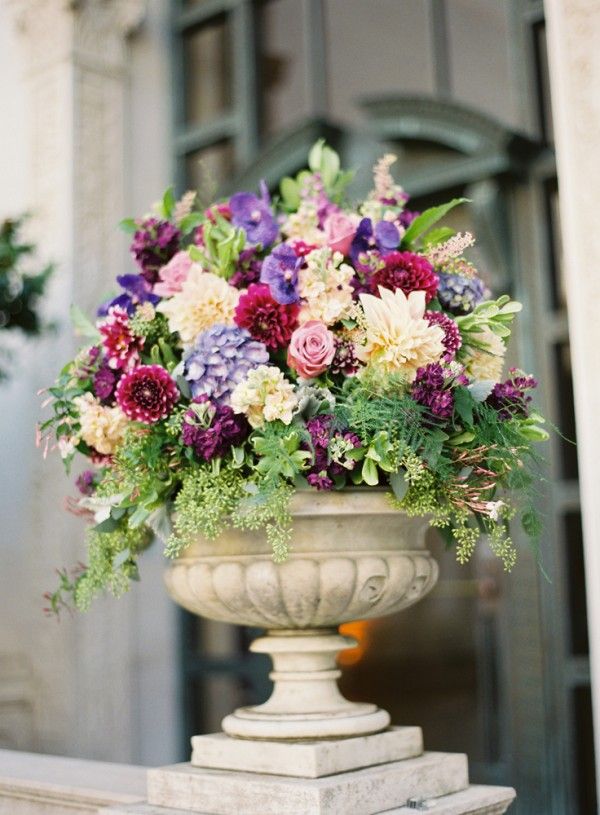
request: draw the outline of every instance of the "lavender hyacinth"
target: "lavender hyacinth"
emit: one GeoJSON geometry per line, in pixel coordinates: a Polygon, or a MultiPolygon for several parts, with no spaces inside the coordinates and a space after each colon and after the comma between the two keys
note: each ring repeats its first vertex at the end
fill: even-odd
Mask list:
{"type": "Polygon", "coordinates": [[[476,277],[466,277],[454,274],[439,273],[439,283],[437,296],[442,306],[451,312],[459,315],[471,312],[486,296],[486,288],[482,280],[476,277]]]}
{"type": "Polygon", "coordinates": [[[250,369],[268,362],[269,354],[264,344],[254,340],[245,329],[217,324],[198,335],[193,345],[184,355],[184,377],[190,386],[193,397],[205,395],[218,404],[225,404],[234,388],[245,376],[250,369]]]}

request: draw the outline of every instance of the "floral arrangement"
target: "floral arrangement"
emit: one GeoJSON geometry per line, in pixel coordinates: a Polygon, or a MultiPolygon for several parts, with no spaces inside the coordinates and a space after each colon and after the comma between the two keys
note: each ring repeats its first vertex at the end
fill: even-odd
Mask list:
{"type": "Polygon", "coordinates": [[[175,557],[199,534],[215,539],[225,528],[264,529],[278,563],[287,557],[292,523],[288,502],[296,489],[332,490],[354,485],[386,485],[399,511],[427,517],[443,533],[462,564],[470,558],[481,532],[509,570],[517,556],[507,525],[517,515],[528,534],[537,537],[541,527],[533,505],[535,443],[547,437],[541,417],[530,408],[535,379],[513,368],[503,377],[504,359],[513,319],[522,307],[505,295],[493,300],[467,253],[475,238],[438,224],[462,199],[418,213],[407,208],[408,196],[390,174],[394,156],[386,155],[375,165],[373,191],[355,207],[347,203],[346,190],[352,174],[341,171],[337,153],[319,141],[309,155],[309,169],[281,182],[279,194],[239,192],[201,212],[191,191],[176,201],[171,189],[147,217],[122,223],[132,234],[131,250],[137,272],[118,277],[120,292],[100,307],[95,325],[74,310],[74,323],[87,342],[48,391],[52,416],[40,425],[40,440],[47,450],[53,435],[68,468],[77,450],[93,465],[77,477],[78,496],[67,499],[69,509],[90,519],[88,565],[60,573],[60,586],[48,599],[54,612],[70,600],[84,609],[99,591],[122,592],[137,575],[137,558],[155,536],[164,539],[166,556],[175,557]]]}

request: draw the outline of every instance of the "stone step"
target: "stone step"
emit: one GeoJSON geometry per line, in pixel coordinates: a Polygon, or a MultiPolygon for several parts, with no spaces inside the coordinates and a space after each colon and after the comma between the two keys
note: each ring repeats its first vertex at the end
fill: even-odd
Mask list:
{"type": "Polygon", "coordinates": [[[428,752],[418,757],[318,778],[300,778],[194,767],[189,763],[148,770],[148,803],[155,806],[220,815],[327,815],[376,815],[399,807],[410,798],[426,799],[440,797],[466,789],[468,785],[468,769],[466,755],[428,752]]]}
{"type": "MultiPolygon", "coordinates": [[[[515,797],[515,793],[513,789],[505,787],[493,787],[473,785],[462,791],[439,798],[432,801],[433,806],[420,810],[405,806],[386,811],[377,815],[414,815],[419,812],[423,815],[478,815],[503,815],[511,805],[515,797]]],[[[156,806],[145,803],[114,807],[103,811],[103,815],[183,815],[183,810],[156,806]]],[[[213,815],[206,810],[202,811],[197,809],[185,811],[185,815],[213,815]]],[[[313,811],[307,810],[302,815],[313,815],[313,811]]],[[[238,815],[238,810],[231,811],[230,815],[238,815]]],[[[353,811],[343,813],[345,815],[354,815],[353,811]]]]}
{"type": "Polygon", "coordinates": [[[306,778],[316,778],[420,756],[423,752],[423,740],[421,727],[394,727],[380,734],[339,740],[303,742],[261,741],[232,738],[223,733],[198,736],[192,738],[193,749],[191,763],[194,767],[229,770],[306,778]]]}

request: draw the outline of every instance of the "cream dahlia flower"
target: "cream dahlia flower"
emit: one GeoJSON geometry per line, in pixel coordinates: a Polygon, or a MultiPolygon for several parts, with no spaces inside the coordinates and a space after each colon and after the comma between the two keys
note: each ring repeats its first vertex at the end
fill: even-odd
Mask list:
{"type": "Polygon", "coordinates": [[[298,318],[300,324],[313,320],[319,321],[329,326],[346,317],[353,304],[352,296],[353,292],[350,282],[355,273],[352,267],[344,263],[342,254],[326,247],[311,251],[306,257],[306,268],[299,270],[298,283],[298,290],[301,297],[305,302],[302,306],[298,318]]]}
{"type": "Polygon", "coordinates": [[[483,327],[481,332],[474,335],[475,339],[486,348],[471,348],[469,356],[465,361],[466,374],[472,379],[478,381],[490,381],[496,383],[501,380],[503,371],[506,348],[502,339],[487,327],[483,327]]]}
{"type": "Polygon", "coordinates": [[[445,332],[437,325],[431,325],[424,319],[425,307],[425,291],[413,291],[407,297],[401,289],[394,292],[379,286],[380,297],[368,294],[360,294],[360,300],[365,316],[365,329],[366,341],[364,345],[357,347],[357,356],[366,363],[376,365],[390,373],[395,372],[403,374],[409,382],[413,382],[418,368],[439,360],[444,352],[443,340],[445,332]]]}
{"type": "Polygon", "coordinates": [[[80,435],[84,442],[103,455],[111,455],[122,440],[129,421],[119,407],[111,407],[103,406],[91,393],[87,393],[82,396],[77,397],[73,400],[80,414],[79,420],[81,428],[80,435]]]}
{"type": "Polygon", "coordinates": [[[234,313],[239,297],[239,291],[232,287],[222,278],[212,273],[205,272],[198,266],[193,266],[180,291],[172,297],[162,302],[157,306],[157,310],[165,314],[168,320],[170,332],[179,333],[182,342],[187,345],[191,344],[199,333],[217,323],[228,325],[234,325],[234,313]]]}
{"type": "Polygon", "coordinates": [[[240,382],[232,392],[230,402],[234,412],[245,414],[251,426],[255,428],[261,426],[267,421],[281,420],[284,424],[290,424],[297,405],[297,398],[294,391],[294,386],[287,380],[279,369],[273,366],[260,365],[249,371],[245,379],[240,382]]]}

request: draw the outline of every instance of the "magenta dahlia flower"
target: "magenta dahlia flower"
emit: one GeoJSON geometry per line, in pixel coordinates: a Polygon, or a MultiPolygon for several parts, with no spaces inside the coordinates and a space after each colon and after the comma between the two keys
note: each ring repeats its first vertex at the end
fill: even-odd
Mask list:
{"type": "Polygon", "coordinates": [[[280,304],[273,299],[268,285],[262,284],[251,284],[246,293],[241,296],[235,311],[235,321],[238,326],[247,330],[252,338],[263,343],[271,350],[276,350],[288,344],[292,334],[297,325],[300,307],[297,303],[285,304],[280,304]]]}
{"type": "Polygon", "coordinates": [[[394,291],[400,288],[407,296],[413,291],[425,291],[426,303],[430,302],[436,294],[439,281],[431,263],[425,257],[409,252],[400,252],[394,251],[387,254],[383,259],[385,265],[371,276],[370,283],[372,292],[377,295],[379,286],[394,291]]]}
{"type": "Polygon", "coordinates": [[[169,415],[179,398],[179,392],[173,380],[167,371],[159,365],[141,365],[122,377],[116,389],[116,401],[126,416],[133,420],[148,424],[152,424],[169,415]]]}
{"type": "Polygon", "coordinates": [[[133,363],[139,359],[139,352],[143,346],[144,342],[143,338],[136,337],[132,332],[129,325],[128,312],[120,306],[112,306],[109,310],[106,318],[99,325],[106,362],[111,369],[118,370],[123,370],[130,367],[133,363]]]}

